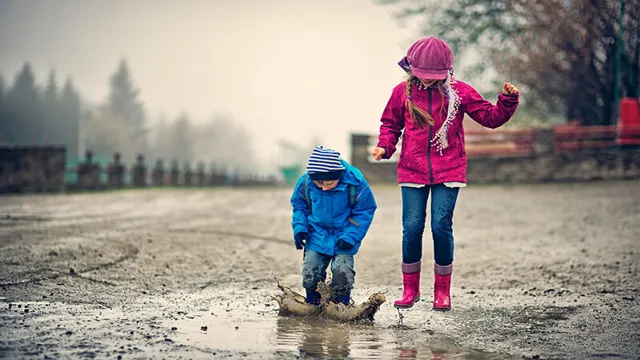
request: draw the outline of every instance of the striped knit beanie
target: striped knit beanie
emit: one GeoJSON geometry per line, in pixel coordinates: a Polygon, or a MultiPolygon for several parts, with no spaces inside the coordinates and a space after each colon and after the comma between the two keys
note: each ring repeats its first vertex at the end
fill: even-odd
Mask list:
{"type": "Polygon", "coordinates": [[[340,178],[345,168],[340,159],[340,153],[330,149],[325,149],[321,146],[316,146],[313,150],[309,158],[307,166],[307,172],[312,180],[336,180],[340,178]]]}

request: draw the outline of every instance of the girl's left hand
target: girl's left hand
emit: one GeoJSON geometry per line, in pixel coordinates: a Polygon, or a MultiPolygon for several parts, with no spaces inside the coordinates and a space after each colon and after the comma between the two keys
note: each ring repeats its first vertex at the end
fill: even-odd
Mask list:
{"type": "Polygon", "coordinates": [[[503,87],[501,93],[505,95],[519,95],[519,91],[515,86],[508,82],[504,82],[503,85],[503,87]]]}

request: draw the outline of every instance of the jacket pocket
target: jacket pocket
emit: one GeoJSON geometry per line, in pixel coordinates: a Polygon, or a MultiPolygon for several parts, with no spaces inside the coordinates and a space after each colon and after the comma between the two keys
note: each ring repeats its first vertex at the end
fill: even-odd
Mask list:
{"type": "Polygon", "coordinates": [[[427,149],[422,144],[422,142],[428,142],[428,140],[421,137],[407,136],[405,133],[404,137],[400,160],[398,165],[403,168],[416,172],[424,171],[420,164],[426,163],[427,159],[427,149]]]}

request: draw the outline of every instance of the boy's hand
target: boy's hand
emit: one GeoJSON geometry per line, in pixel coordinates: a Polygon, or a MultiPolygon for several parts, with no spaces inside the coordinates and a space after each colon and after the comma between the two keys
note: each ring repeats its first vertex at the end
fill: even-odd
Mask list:
{"type": "Polygon", "coordinates": [[[337,243],[337,246],[339,249],[347,251],[352,249],[354,246],[347,242],[341,239],[339,239],[337,243]]]}
{"type": "Polygon", "coordinates": [[[501,93],[505,95],[519,95],[519,91],[515,86],[508,82],[504,82],[503,85],[503,87],[501,93]]]}
{"type": "Polygon", "coordinates": [[[372,154],[373,158],[377,161],[381,160],[385,153],[385,149],[384,148],[376,147],[372,152],[372,154]]]}
{"type": "Polygon", "coordinates": [[[297,250],[302,250],[305,245],[306,240],[308,240],[308,233],[304,232],[301,232],[294,235],[294,242],[297,250]]]}

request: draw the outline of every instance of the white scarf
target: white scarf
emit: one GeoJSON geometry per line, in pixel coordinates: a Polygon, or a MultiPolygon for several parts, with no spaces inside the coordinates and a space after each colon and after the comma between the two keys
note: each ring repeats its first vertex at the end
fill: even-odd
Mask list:
{"type": "Polygon", "coordinates": [[[460,98],[457,90],[455,86],[453,86],[456,82],[453,76],[453,69],[450,69],[447,78],[445,79],[444,88],[445,96],[449,101],[447,113],[447,117],[442,125],[436,133],[433,139],[431,140],[431,144],[436,146],[436,150],[442,155],[443,150],[448,147],[448,138],[447,140],[448,131],[457,114],[460,104],[460,98]]]}

